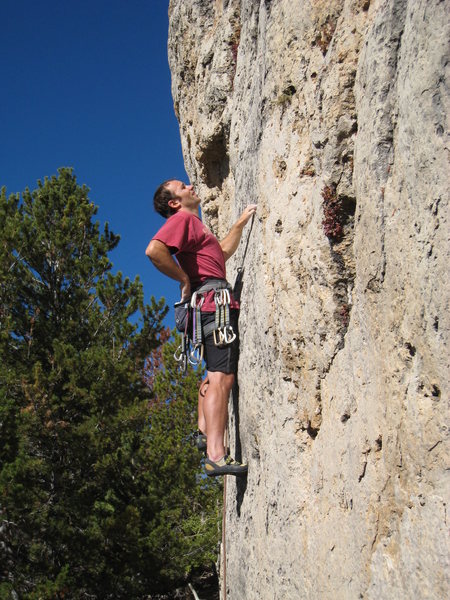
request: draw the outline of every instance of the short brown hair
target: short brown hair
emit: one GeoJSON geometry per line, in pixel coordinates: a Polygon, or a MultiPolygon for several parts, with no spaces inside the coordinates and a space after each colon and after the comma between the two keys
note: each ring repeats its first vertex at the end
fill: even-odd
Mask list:
{"type": "Polygon", "coordinates": [[[156,191],[155,191],[153,199],[155,211],[165,218],[169,217],[177,211],[169,206],[168,202],[173,199],[177,199],[177,196],[167,188],[167,184],[174,180],[170,179],[160,184],[156,191]]]}

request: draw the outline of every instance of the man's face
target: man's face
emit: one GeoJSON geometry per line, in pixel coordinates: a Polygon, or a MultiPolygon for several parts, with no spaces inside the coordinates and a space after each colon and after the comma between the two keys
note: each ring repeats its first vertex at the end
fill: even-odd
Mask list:
{"type": "Polygon", "coordinates": [[[200,199],[195,192],[191,184],[187,185],[181,181],[175,180],[171,180],[166,186],[173,194],[177,196],[177,199],[181,206],[181,208],[185,208],[189,209],[193,208],[197,208],[200,203],[200,199]]]}

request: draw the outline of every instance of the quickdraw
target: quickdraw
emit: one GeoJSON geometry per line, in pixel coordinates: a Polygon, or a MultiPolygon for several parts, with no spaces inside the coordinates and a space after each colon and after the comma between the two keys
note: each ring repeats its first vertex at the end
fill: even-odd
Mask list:
{"type": "Polygon", "coordinates": [[[175,361],[179,363],[178,367],[181,373],[185,374],[187,370],[187,365],[188,359],[187,348],[188,338],[183,332],[181,335],[181,343],[175,351],[174,356],[175,361]]]}
{"type": "Polygon", "coordinates": [[[214,299],[216,307],[215,320],[215,328],[213,332],[213,338],[216,346],[223,346],[232,343],[236,337],[236,335],[230,323],[230,317],[229,306],[231,299],[229,290],[225,288],[226,289],[221,289],[215,292],[214,299]]]}
{"type": "Polygon", "coordinates": [[[193,347],[189,355],[189,362],[194,366],[200,364],[203,359],[202,325],[201,324],[201,308],[204,302],[204,297],[196,291],[192,296],[190,305],[193,317],[192,338],[192,345],[193,347]]]}

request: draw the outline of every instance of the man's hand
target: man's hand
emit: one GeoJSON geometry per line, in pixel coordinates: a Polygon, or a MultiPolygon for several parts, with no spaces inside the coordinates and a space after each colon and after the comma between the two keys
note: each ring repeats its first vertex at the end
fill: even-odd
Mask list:
{"type": "Polygon", "coordinates": [[[243,227],[244,226],[256,212],[257,208],[257,204],[249,204],[245,209],[238,220],[238,223],[242,223],[243,227]]]}
{"type": "Polygon", "coordinates": [[[188,280],[180,283],[180,287],[181,299],[180,301],[185,301],[190,300],[191,296],[191,288],[190,281],[188,280]]]}
{"type": "Polygon", "coordinates": [[[251,218],[256,213],[257,205],[255,204],[250,204],[245,209],[228,234],[220,243],[224,256],[226,262],[233,254],[236,250],[240,241],[244,227],[251,218]]]}

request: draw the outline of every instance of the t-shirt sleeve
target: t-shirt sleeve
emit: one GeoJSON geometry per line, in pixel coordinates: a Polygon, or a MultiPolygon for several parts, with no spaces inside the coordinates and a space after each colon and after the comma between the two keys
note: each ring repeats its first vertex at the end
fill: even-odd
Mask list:
{"type": "Polygon", "coordinates": [[[181,213],[177,213],[171,216],[155,235],[152,239],[160,241],[166,245],[170,250],[172,254],[176,254],[178,252],[186,249],[189,239],[189,220],[181,213]]]}

